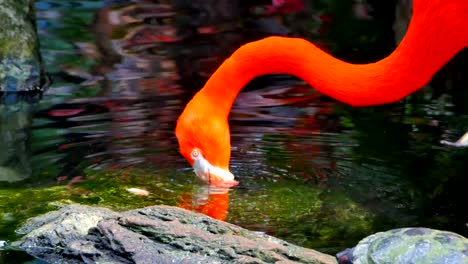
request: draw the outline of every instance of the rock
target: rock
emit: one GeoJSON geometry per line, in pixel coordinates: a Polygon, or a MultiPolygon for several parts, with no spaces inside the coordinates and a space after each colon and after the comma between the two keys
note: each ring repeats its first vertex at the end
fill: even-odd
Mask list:
{"type": "Polygon", "coordinates": [[[20,247],[30,254],[51,263],[336,263],[336,258],[310,249],[303,248],[264,234],[256,233],[228,223],[216,220],[204,215],[175,207],[165,206],[153,206],[119,213],[103,208],[78,205],[69,205],[58,210],[29,220],[17,232],[25,235],[20,241],[14,242],[13,246],[20,247]]]}
{"type": "Polygon", "coordinates": [[[42,68],[41,59],[39,52],[39,44],[34,20],[35,12],[34,7],[35,1],[31,0],[0,0],[0,25],[2,25],[2,30],[0,30],[0,92],[14,93],[14,96],[7,98],[8,101],[17,100],[16,92],[30,92],[34,98],[47,86],[49,81],[42,68]]]}
{"type": "Polygon", "coordinates": [[[337,259],[340,264],[353,264],[396,263],[428,263],[435,264],[458,263],[468,263],[468,239],[458,234],[450,232],[420,227],[412,227],[410,228],[400,228],[374,234],[362,239],[354,248],[348,249],[337,254],[337,259]]]}
{"type": "Polygon", "coordinates": [[[31,131],[31,126],[33,122],[33,107],[31,104],[24,102],[19,102],[13,105],[0,104],[0,148],[2,152],[0,155],[0,183],[11,183],[21,181],[31,177],[32,173],[31,160],[31,149],[30,145],[31,131]]]}

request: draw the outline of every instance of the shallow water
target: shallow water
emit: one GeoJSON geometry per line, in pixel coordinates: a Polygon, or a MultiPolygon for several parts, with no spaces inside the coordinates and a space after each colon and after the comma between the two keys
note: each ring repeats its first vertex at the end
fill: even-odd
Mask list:
{"type": "MultiPolygon", "coordinates": [[[[0,155],[0,240],[15,240],[15,227],[29,217],[54,209],[53,204],[76,202],[125,209],[158,204],[178,205],[221,217],[227,213],[227,221],[253,230],[262,231],[297,244],[333,254],[378,231],[407,226],[422,226],[454,231],[468,237],[468,217],[465,190],[467,184],[468,150],[441,145],[440,140],[456,141],[468,128],[468,110],[463,104],[468,100],[466,51],[458,56],[441,71],[429,86],[404,101],[388,106],[354,109],[317,94],[301,81],[289,76],[273,75],[256,79],[245,88],[237,100],[230,116],[232,139],[231,169],[240,184],[227,195],[208,195],[179,153],[173,130],[178,116],[187,102],[217,66],[240,44],[272,34],[286,34],[305,37],[342,59],[355,62],[373,61],[386,55],[395,46],[388,38],[397,39],[379,11],[387,7],[373,6],[375,13],[368,13],[364,7],[334,5],[333,1],[308,1],[302,10],[278,10],[273,15],[261,15],[263,2],[246,4],[219,0],[215,6],[205,1],[178,1],[174,4],[148,4],[143,1],[62,1],[37,1],[37,21],[44,63],[54,83],[39,103],[4,106],[0,109],[0,145],[4,150],[0,155]],[[137,198],[125,190],[132,187],[147,189],[151,195],[137,198]],[[346,38],[351,30],[340,31],[346,24],[357,35],[346,38]]],[[[2,262],[25,261],[14,250],[0,253],[2,262]]]]}

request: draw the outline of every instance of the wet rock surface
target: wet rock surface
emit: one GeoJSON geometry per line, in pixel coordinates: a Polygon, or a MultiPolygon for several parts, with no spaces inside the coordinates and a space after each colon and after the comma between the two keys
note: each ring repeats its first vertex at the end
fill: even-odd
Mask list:
{"type": "Polygon", "coordinates": [[[122,212],[116,212],[103,208],[78,205],[70,205],[53,212],[28,220],[26,224],[17,231],[21,234],[25,234],[22,239],[14,244],[36,257],[51,263],[211,263],[337,263],[334,257],[310,249],[302,248],[273,237],[244,229],[234,225],[213,219],[207,216],[175,207],[165,206],[155,206],[122,212]]]}

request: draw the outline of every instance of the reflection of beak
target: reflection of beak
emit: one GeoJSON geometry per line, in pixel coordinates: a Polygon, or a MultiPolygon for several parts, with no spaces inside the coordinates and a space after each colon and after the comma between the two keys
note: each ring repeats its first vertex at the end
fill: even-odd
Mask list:
{"type": "Polygon", "coordinates": [[[194,161],[193,166],[195,172],[198,177],[210,185],[219,187],[224,188],[229,188],[237,185],[239,183],[234,180],[234,175],[229,171],[212,165],[200,154],[196,157],[192,157],[194,161]]]}

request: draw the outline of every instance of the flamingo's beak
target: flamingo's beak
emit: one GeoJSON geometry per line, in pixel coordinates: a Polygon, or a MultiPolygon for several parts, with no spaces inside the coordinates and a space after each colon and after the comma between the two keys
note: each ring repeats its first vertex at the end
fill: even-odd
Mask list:
{"type": "Polygon", "coordinates": [[[197,177],[206,182],[210,185],[223,188],[229,188],[237,185],[239,183],[234,180],[234,175],[228,170],[220,168],[211,164],[204,158],[200,152],[193,151],[191,156],[194,161],[193,164],[193,168],[197,177]]]}

